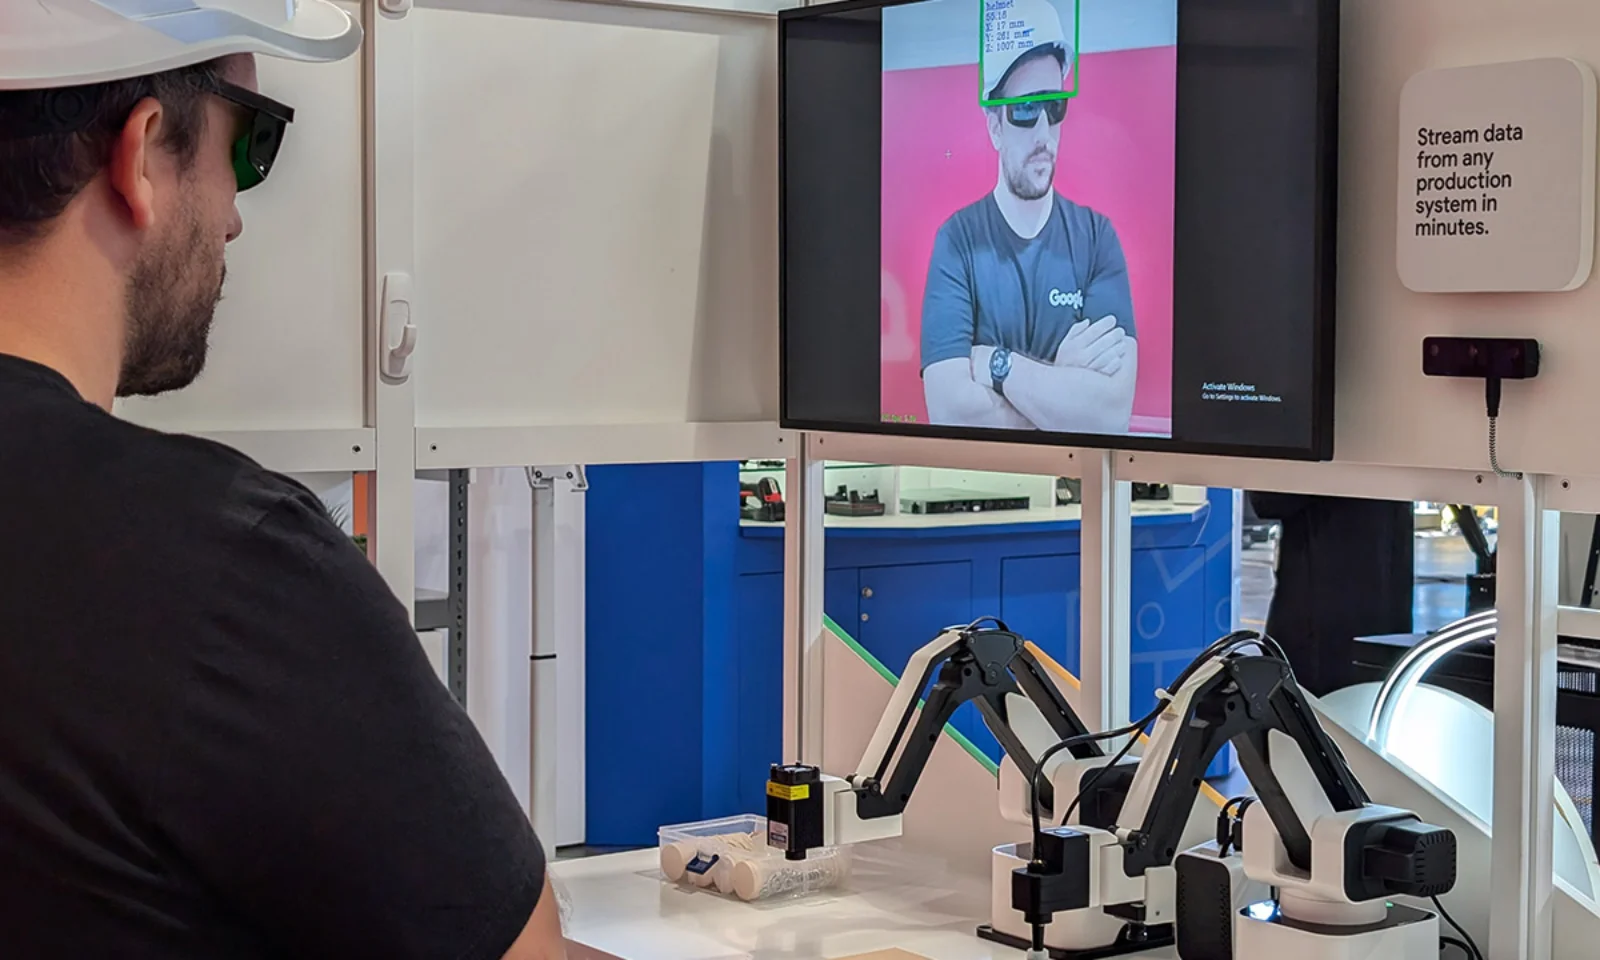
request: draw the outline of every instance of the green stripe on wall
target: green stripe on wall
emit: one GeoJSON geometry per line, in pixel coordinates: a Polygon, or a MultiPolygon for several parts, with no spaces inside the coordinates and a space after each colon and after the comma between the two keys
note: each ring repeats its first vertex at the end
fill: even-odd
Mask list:
{"type": "MultiPolygon", "coordinates": [[[[824,626],[892,686],[898,684],[899,677],[868,651],[852,636],[824,614],[824,626]]],[[[943,731],[956,742],[992,775],[998,776],[998,765],[960,732],[947,723],[943,731]]],[[[919,710],[924,702],[919,699],[919,710]]]]}

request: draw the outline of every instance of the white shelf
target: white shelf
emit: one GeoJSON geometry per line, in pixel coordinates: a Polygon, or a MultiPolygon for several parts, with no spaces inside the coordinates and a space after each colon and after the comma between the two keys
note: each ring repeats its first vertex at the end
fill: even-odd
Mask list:
{"type": "MultiPolygon", "coordinates": [[[[928,515],[904,514],[890,514],[874,517],[854,517],[826,515],[825,526],[843,528],[920,529],[990,526],[1081,521],[1082,506],[1074,505],[1039,507],[1022,510],[928,515]]],[[[1132,505],[1132,517],[1196,515],[1205,507],[1201,504],[1176,504],[1165,502],[1137,502],[1132,505]]],[[[741,527],[782,527],[781,523],[741,520],[741,527]]]]}

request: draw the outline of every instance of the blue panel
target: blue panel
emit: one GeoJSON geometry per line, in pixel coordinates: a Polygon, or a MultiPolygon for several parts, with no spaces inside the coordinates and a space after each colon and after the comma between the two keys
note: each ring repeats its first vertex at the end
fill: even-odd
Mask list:
{"type": "MultiPolygon", "coordinates": [[[[1211,581],[1206,545],[1183,549],[1147,550],[1133,553],[1131,567],[1131,651],[1136,664],[1130,687],[1130,713],[1137,718],[1155,707],[1155,687],[1170,684],[1185,665],[1221,635],[1212,628],[1214,602],[1208,598],[1207,584],[1211,581]],[[1138,661],[1150,661],[1152,673],[1147,676],[1138,661]]],[[[1207,777],[1227,775],[1232,769],[1232,748],[1226,748],[1207,772],[1207,777]]]]}
{"type": "Polygon", "coordinates": [[[746,574],[738,578],[736,644],[737,682],[722,694],[737,704],[736,765],[738,807],[741,812],[763,813],[765,809],[765,788],[770,764],[798,759],[782,756],[782,689],[783,579],[781,574],[746,574]]]}
{"type": "Polygon", "coordinates": [[[1053,556],[1005,558],[1002,563],[1001,616],[1010,628],[1033,642],[1076,676],[1080,663],[1081,592],[1080,587],[1080,558],[1074,554],[1053,556]]]}
{"type": "MultiPolygon", "coordinates": [[[[967,623],[975,616],[972,601],[972,564],[966,561],[861,568],[859,576],[861,621],[856,635],[864,647],[898,675],[903,672],[910,656],[950,625],[967,623]]],[[[968,704],[957,711],[951,723],[993,758],[998,755],[998,744],[984,725],[974,705],[968,704]]]]}
{"type": "Polygon", "coordinates": [[[1186,653],[1191,658],[1217,637],[1209,635],[1205,603],[1206,571],[1204,547],[1185,549],[1148,550],[1134,553],[1131,560],[1130,596],[1131,603],[1130,622],[1132,648],[1135,653],[1186,653]]]}
{"type": "Polygon", "coordinates": [[[841,628],[853,636],[858,632],[859,625],[860,603],[858,572],[855,568],[826,570],[824,585],[824,608],[826,615],[841,628]]]}
{"type": "MultiPolygon", "coordinates": [[[[738,763],[738,703],[732,692],[739,689],[743,668],[737,647],[735,594],[739,520],[737,511],[729,505],[738,503],[738,466],[736,462],[714,462],[701,465],[701,541],[703,545],[701,606],[703,657],[702,738],[702,818],[718,818],[742,812],[738,763]]],[[[762,679],[763,663],[752,664],[749,676],[762,679]]],[[[781,695],[775,700],[781,725],[781,695]]],[[[781,589],[777,608],[781,622],[781,589]]],[[[777,652],[781,658],[781,630],[777,652]]]]}
{"type": "Polygon", "coordinates": [[[594,845],[629,846],[654,844],[658,825],[701,819],[702,804],[704,553],[702,522],[703,472],[700,464],[597,466],[588,472],[586,547],[587,745],[587,842],[594,845]]]}
{"type": "Polygon", "coordinates": [[[1211,511],[1200,539],[1207,552],[1206,603],[1209,615],[1207,643],[1235,630],[1233,602],[1235,571],[1235,555],[1237,547],[1234,533],[1235,491],[1230,489],[1210,489],[1208,495],[1211,511]]]}
{"type": "Polygon", "coordinates": [[[1156,704],[1154,693],[1161,681],[1159,662],[1135,655],[1131,665],[1130,680],[1130,715],[1135,720],[1148,714],[1156,704]]]}

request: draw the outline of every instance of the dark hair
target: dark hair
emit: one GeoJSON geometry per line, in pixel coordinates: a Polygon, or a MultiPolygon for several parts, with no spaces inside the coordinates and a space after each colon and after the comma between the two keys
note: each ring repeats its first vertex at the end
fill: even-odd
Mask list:
{"type": "Polygon", "coordinates": [[[72,200],[95,178],[108,161],[113,146],[134,108],[145,98],[156,98],[164,107],[163,142],[186,168],[195,159],[205,122],[204,97],[215,89],[222,70],[217,60],[142,77],[50,90],[0,91],[0,250],[22,246],[43,236],[72,200]]]}

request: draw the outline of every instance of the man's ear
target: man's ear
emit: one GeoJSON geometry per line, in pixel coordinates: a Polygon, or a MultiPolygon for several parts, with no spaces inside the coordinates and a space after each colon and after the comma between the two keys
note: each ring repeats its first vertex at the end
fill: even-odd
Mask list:
{"type": "Polygon", "coordinates": [[[152,166],[159,158],[158,148],[165,117],[161,104],[153,98],[145,98],[133,110],[113,144],[108,165],[109,182],[114,192],[122,198],[133,229],[147,230],[155,221],[155,191],[152,166]]]}
{"type": "Polygon", "coordinates": [[[1001,145],[1002,121],[1000,108],[985,108],[985,112],[991,143],[994,149],[998,151],[1001,145]]]}

